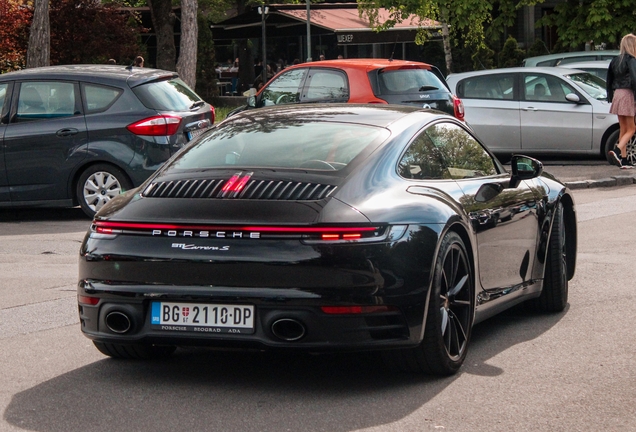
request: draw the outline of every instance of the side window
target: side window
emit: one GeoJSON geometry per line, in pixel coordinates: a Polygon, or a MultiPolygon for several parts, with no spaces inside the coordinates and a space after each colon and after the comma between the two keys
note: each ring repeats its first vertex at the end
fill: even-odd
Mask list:
{"type": "Polygon", "coordinates": [[[565,98],[566,95],[575,91],[559,78],[554,76],[537,74],[529,74],[524,76],[524,84],[523,86],[524,98],[527,101],[554,102],[570,103],[565,98]]]}
{"type": "Polygon", "coordinates": [[[497,170],[494,162],[491,157],[481,145],[467,132],[459,126],[449,123],[438,123],[431,126],[421,133],[414,139],[398,164],[399,174],[403,177],[411,179],[460,179],[487,176],[497,174],[497,170]]]}
{"type": "MultiPolygon", "coordinates": [[[[5,110],[6,96],[7,94],[8,84],[4,83],[0,85],[0,116],[4,114],[5,110]]],[[[2,122],[4,123],[4,117],[1,118],[2,122]]]]}
{"type": "Polygon", "coordinates": [[[302,99],[303,101],[310,101],[327,100],[337,102],[346,102],[349,97],[348,83],[344,73],[338,71],[322,69],[312,69],[309,74],[302,99]]]}
{"type": "Polygon", "coordinates": [[[557,62],[557,66],[570,63],[588,61],[592,61],[597,60],[596,55],[592,55],[588,56],[584,56],[566,57],[562,59],[561,59],[557,62]]]}
{"type": "Polygon", "coordinates": [[[111,87],[89,84],[84,84],[83,87],[85,100],[85,104],[87,113],[96,113],[106,111],[118,98],[122,93],[121,89],[111,87]]]}
{"type": "Polygon", "coordinates": [[[260,106],[266,106],[284,104],[295,103],[299,101],[300,91],[305,76],[308,70],[306,67],[301,69],[295,69],[280,75],[265,88],[261,94],[261,99],[260,106]]]}
{"type": "Polygon", "coordinates": [[[514,96],[514,75],[510,74],[500,74],[496,75],[476,76],[463,80],[458,87],[458,91],[460,98],[473,99],[485,99],[508,100],[513,100],[514,96]]]}
{"type": "Polygon", "coordinates": [[[72,83],[51,81],[49,82],[25,82],[21,83],[19,92],[17,113],[15,121],[20,122],[44,119],[73,116],[81,113],[76,106],[76,86],[72,83]]]}

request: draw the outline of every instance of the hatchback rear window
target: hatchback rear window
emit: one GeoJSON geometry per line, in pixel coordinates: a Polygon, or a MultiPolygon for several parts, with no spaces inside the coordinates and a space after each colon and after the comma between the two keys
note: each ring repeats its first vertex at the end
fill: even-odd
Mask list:
{"type": "Polygon", "coordinates": [[[172,164],[170,168],[189,169],[271,167],[335,171],[343,169],[358,155],[369,147],[374,148],[389,136],[389,132],[383,128],[340,123],[322,122],[314,122],[290,124],[259,124],[240,122],[234,122],[214,131],[192,147],[182,153],[180,157],[172,164]]]}
{"type": "Polygon", "coordinates": [[[430,71],[425,69],[400,69],[396,70],[381,71],[378,76],[380,91],[382,95],[416,93],[426,91],[447,90],[446,85],[434,74],[430,71]]]}
{"type": "Polygon", "coordinates": [[[200,97],[189,88],[182,80],[177,78],[169,80],[152,82],[135,87],[133,91],[147,108],[163,111],[185,111],[195,107],[197,102],[201,101],[200,97]]]}

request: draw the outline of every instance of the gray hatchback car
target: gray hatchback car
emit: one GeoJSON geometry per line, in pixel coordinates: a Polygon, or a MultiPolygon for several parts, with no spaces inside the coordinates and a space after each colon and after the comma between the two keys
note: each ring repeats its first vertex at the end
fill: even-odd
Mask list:
{"type": "Polygon", "coordinates": [[[104,65],[71,65],[28,69],[0,75],[0,207],[47,206],[79,206],[91,217],[107,202],[122,191],[139,185],[174,153],[214,123],[214,108],[205,102],[182,81],[175,72],[145,68],[104,65]]]}
{"type": "MultiPolygon", "coordinates": [[[[613,148],[618,139],[619,124],[617,116],[610,114],[606,94],[605,81],[594,75],[581,70],[553,67],[518,67],[451,74],[447,79],[452,91],[463,100],[465,111],[465,119],[490,149],[502,159],[508,159],[511,154],[521,152],[525,154],[592,155],[608,158],[607,152],[613,148]]],[[[628,143],[628,159],[636,161],[635,137],[628,143]]]]}

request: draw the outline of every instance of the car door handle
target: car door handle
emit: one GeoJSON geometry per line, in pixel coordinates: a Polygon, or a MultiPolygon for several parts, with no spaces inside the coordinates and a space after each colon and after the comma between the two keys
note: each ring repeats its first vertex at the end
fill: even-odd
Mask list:
{"type": "Polygon", "coordinates": [[[534,107],[524,107],[520,109],[523,109],[521,110],[528,111],[539,111],[539,109],[534,107]]]}
{"type": "Polygon", "coordinates": [[[56,132],[56,135],[59,137],[65,137],[74,135],[78,133],[79,131],[78,129],[72,128],[64,128],[66,129],[61,129],[56,132]]]}

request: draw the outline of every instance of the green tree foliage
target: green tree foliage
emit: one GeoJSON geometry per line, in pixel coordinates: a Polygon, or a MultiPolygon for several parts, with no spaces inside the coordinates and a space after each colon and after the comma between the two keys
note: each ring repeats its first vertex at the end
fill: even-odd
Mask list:
{"type": "Polygon", "coordinates": [[[0,73],[24,68],[26,64],[26,52],[29,36],[29,28],[32,18],[32,10],[24,6],[22,1],[14,0],[0,0],[0,73]]]}
{"type": "Polygon", "coordinates": [[[518,44],[516,39],[511,36],[509,36],[505,43],[501,52],[499,53],[498,64],[499,67],[515,67],[520,66],[522,61],[525,57],[525,51],[518,48],[518,44]]]}
{"type": "MultiPolygon", "coordinates": [[[[422,20],[429,18],[448,25],[449,35],[453,46],[461,46],[469,49],[486,48],[486,37],[497,38],[505,28],[510,27],[514,22],[518,9],[524,6],[533,5],[543,0],[393,0],[371,0],[358,5],[361,12],[369,18],[371,25],[380,31],[390,28],[405,20],[409,15],[414,14],[422,20]],[[390,18],[384,22],[379,22],[378,8],[387,8],[390,14],[390,18]]],[[[423,44],[433,35],[430,31],[420,28],[416,43],[423,44]]],[[[444,49],[449,57],[449,48],[444,49]]]]}
{"type": "Polygon", "coordinates": [[[495,67],[494,57],[496,52],[487,46],[484,45],[479,47],[471,57],[473,64],[473,69],[476,70],[491,69],[495,67]]]}
{"type": "Polygon", "coordinates": [[[546,15],[537,22],[537,26],[556,26],[558,38],[557,49],[564,51],[582,48],[586,42],[592,41],[597,45],[605,42],[610,47],[617,47],[624,35],[635,31],[636,17],[634,11],[635,7],[634,0],[565,0],[555,5],[554,14],[546,15]]]}

